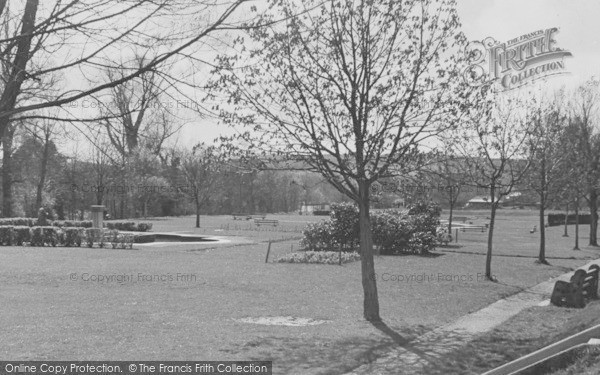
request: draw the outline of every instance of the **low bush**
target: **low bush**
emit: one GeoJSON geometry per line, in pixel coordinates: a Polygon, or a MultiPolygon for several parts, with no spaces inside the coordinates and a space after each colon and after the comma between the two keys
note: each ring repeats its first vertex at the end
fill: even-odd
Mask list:
{"type": "Polygon", "coordinates": [[[86,228],[85,231],[85,236],[84,241],[89,248],[93,247],[94,243],[98,243],[100,247],[104,247],[103,233],[103,229],[93,228],[86,228]]]}
{"type": "Polygon", "coordinates": [[[360,260],[360,255],[356,252],[348,252],[320,251],[308,251],[304,252],[291,253],[277,258],[273,262],[280,263],[297,263],[320,264],[339,264],[339,258],[341,253],[342,259],[342,263],[348,263],[360,260]]]}
{"type": "Polygon", "coordinates": [[[0,226],[0,244],[3,245],[7,245],[9,246],[13,244],[14,240],[14,230],[13,226],[0,226]]]}
{"type": "MultiPolygon", "coordinates": [[[[42,233],[43,243],[55,246],[58,244],[58,231],[56,227],[50,226],[44,226],[46,227],[41,227],[42,229],[42,233]]],[[[33,227],[36,228],[38,227],[33,227]]]]}
{"type": "Polygon", "coordinates": [[[36,226],[31,228],[31,240],[30,242],[31,246],[44,246],[44,242],[43,229],[44,228],[36,226]]]}
{"type": "Polygon", "coordinates": [[[60,243],[68,247],[76,246],[80,247],[85,237],[85,229],[78,227],[63,227],[61,233],[61,239],[60,243]]]}
{"type": "Polygon", "coordinates": [[[141,222],[137,224],[137,231],[142,232],[146,232],[151,230],[152,228],[152,223],[145,223],[141,222]]]}
{"type": "Polygon", "coordinates": [[[54,220],[52,224],[53,226],[62,228],[67,227],[89,228],[93,227],[93,222],[90,220],[78,221],[58,220],[54,220]]]}
{"type": "Polygon", "coordinates": [[[105,222],[105,227],[109,229],[114,229],[122,231],[137,231],[137,227],[136,223],[132,222],[105,222]]]}
{"type": "Polygon", "coordinates": [[[19,246],[24,245],[22,244],[27,243],[31,242],[31,230],[29,226],[17,226],[13,227],[13,244],[19,246]]]}
{"type": "MultiPolygon", "coordinates": [[[[419,203],[410,208],[408,216],[397,210],[389,210],[372,212],[370,216],[373,244],[378,247],[381,255],[402,254],[425,254],[433,249],[437,241],[437,230],[441,208],[435,203],[419,203]]],[[[354,205],[346,204],[332,204],[330,219],[325,221],[309,224],[304,230],[300,246],[309,251],[352,251],[359,246],[359,215],[358,210],[354,205]]]]}
{"type": "Polygon", "coordinates": [[[310,251],[320,251],[333,250],[336,245],[334,231],[334,224],[330,221],[322,221],[320,222],[308,224],[303,231],[303,237],[300,243],[301,247],[310,251]]]}
{"type": "Polygon", "coordinates": [[[30,227],[36,225],[37,219],[33,218],[0,218],[0,226],[26,226],[30,227]]]}

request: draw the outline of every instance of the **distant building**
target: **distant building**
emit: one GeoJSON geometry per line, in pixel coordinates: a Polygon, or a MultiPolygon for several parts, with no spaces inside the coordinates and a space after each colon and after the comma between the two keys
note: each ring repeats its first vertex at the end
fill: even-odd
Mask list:
{"type": "Polygon", "coordinates": [[[308,204],[304,203],[301,207],[299,213],[301,215],[329,215],[331,208],[329,203],[310,203],[308,204]]]}
{"type": "Polygon", "coordinates": [[[475,197],[471,199],[465,204],[464,208],[467,209],[487,209],[491,208],[491,198],[486,196],[483,197],[479,196],[480,197],[475,197]]]}

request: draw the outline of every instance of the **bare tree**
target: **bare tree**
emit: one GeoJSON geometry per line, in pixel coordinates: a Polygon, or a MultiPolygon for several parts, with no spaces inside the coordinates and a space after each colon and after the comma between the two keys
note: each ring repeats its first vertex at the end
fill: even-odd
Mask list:
{"type": "Polygon", "coordinates": [[[586,192],[585,199],[587,200],[591,216],[589,242],[589,246],[598,246],[597,232],[598,226],[598,200],[600,193],[600,134],[598,131],[598,103],[600,99],[599,90],[600,82],[592,80],[578,88],[573,101],[570,119],[571,124],[570,128],[574,133],[576,148],[585,178],[585,188],[586,192]]]}
{"type": "Polygon", "coordinates": [[[469,177],[477,187],[488,190],[491,214],[488,233],[485,274],[489,280],[494,280],[491,269],[493,242],[496,214],[502,200],[512,192],[514,187],[524,180],[525,174],[532,163],[532,154],[529,150],[534,141],[533,123],[522,109],[525,105],[522,100],[511,98],[503,98],[499,96],[490,95],[489,100],[472,109],[475,114],[459,131],[455,144],[459,153],[465,158],[465,162],[470,173],[469,177]]]}
{"type": "Polygon", "coordinates": [[[210,198],[216,195],[216,188],[219,184],[220,177],[219,172],[223,167],[223,161],[222,156],[216,147],[201,143],[195,146],[191,152],[185,153],[181,159],[181,169],[185,177],[188,186],[185,187],[185,191],[194,202],[196,213],[196,227],[200,228],[200,216],[202,207],[207,204],[210,198]]]}
{"type": "Polygon", "coordinates": [[[539,199],[539,220],[540,240],[538,260],[539,264],[548,264],[545,255],[545,210],[551,201],[553,195],[557,194],[564,176],[565,168],[564,164],[567,154],[561,149],[560,144],[567,119],[566,114],[562,107],[564,97],[558,96],[551,102],[541,102],[532,107],[532,112],[533,131],[530,148],[532,153],[532,164],[526,180],[527,184],[537,195],[539,199]]]}
{"type": "Polygon", "coordinates": [[[311,0],[300,3],[291,1],[269,1],[269,10],[254,21],[270,28],[249,28],[249,41],[237,55],[222,56],[219,60],[220,77],[215,86],[215,94],[224,93],[229,104],[220,106],[225,123],[249,127],[247,140],[253,149],[288,156],[308,165],[359,206],[361,266],[364,299],[364,318],[370,321],[380,321],[370,221],[370,186],[379,179],[390,176],[395,168],[406,162],[408,156],[418,153],[417,145],[439,133],[444,126],[442,119],[457,116],[465,97],[459,75],[462,55],[455,50],[464,43],[464,37],[457,31],[459,24],[454,1],[438,0],[415,1],[311,0]],[[272,23],[277,18],[285,21],[272,23]]]}

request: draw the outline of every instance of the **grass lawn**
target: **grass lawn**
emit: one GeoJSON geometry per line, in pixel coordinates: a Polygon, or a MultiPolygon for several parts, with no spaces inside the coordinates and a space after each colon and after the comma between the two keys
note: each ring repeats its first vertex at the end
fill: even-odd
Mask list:
{"type": "MultiPolygon", "coordinates": [[[[425,370],[427,374],[479,374],[530,353],[600,323],[600,301],[592,301],[583,309],[571,309],[552,306],[542,307],[534,307],[523,311],[489,333],[483,334],[463,347],[440,358],[431,361],[429,366],[425,370]]],[[[572,364],[565,363],[563,368],[548,373],[554,375],[581,374],[597,374],[600,367],[600,352],[597,348],[587,351],[572,364]]]]}
{"type": "MultiPolygon", "coordinates": [[[[493,271],[499,283],[484,281],[479,276],[484,270],[486,233],[465,233],[456,245],[438,249],[436,257],[400,256],[376,256],[376,267],[381,313],[389,329],[377,328],[362,320],[362,292],[359,261],[341,266],[265,263],[266,241],[273,240],[271,257],[289,252],[305,222],[324,219],[320,217],[292,215],[268,215],[280,221],[280,227],[256,229],[252,222],[234,221],[230,216],[202,217],[202,228],[193,228],[194,217],[150,220],[156,232],[174,231],[231,237],[232,242],[220,244],[147,246],[136,246],[138,250],[117,250],[109,249],[0,247],[0,324],[3,328],[0,354],[7,360],[41,359],[98,360],[273,360],[275,374],[341,374],[373,359],[391,346],[402,344],[429,330],[549,278],[556,276],[599,257],[597,250],[582,246],[583,251],[572,251],[572,237],[562,238],[562,227],[550,228],[547,237],[550,266],[533,264],[537,251],[537,234],[530,234],[529,229],[538,222],[535,213],[511,215],[511,211],[501,211],[497,226],[493,271]],[[287,316],[325,320],[324,324],[304,327],[272,326],[244,323],[240,318],[287,316]],[[112,276],[112,280],[99,282],[91,279],[112,276]]],[[[587,244],[586,227],[582,226],[580,244],[587,244]]]]}

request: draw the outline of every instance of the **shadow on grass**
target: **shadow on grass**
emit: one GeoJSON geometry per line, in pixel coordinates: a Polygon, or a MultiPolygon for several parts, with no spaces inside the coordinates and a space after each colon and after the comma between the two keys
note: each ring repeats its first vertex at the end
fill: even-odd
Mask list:
{"type": "Polygon", "coordinates": [[[301,336],[293,337],[271,336],[257,337],[241,345],[222,350],[222,351],[247,360],[273,360],[274,373],[289,374],[316,374],[339,375],[344,374],[364,365],[373,362],[394,350],[402,348],[424,332],[425,328],[421,326],[411,328],[395,329],[391,328],[384,323],[372,324],[383,336],[371,331],[369,335],[352,336],[336,340],[312,336],[301,336]]]}

